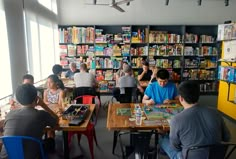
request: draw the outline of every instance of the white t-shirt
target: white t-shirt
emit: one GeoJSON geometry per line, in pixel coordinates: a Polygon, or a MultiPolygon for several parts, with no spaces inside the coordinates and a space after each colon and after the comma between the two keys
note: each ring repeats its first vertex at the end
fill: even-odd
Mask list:
{"type": "Polygon", "coordinates": [[[76,87],[94,87],[96,82],[95,77],[93,74],[85,72],[81,72],[79,73],[75,73],[74,78],[75,83],[76,87]]]}

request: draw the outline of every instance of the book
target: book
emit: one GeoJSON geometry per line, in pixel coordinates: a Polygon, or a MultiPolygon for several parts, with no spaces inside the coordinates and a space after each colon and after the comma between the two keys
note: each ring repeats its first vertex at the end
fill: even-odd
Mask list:
{"type": "Polygon", "coordinates": [[[76,45],[67,45],[68,49],[68,56],[76,56],[76,45]]]}

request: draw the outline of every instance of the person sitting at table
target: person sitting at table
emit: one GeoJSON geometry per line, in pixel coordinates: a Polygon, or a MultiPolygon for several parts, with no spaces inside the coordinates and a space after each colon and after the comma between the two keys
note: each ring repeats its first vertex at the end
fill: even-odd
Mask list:
{"type": "Polygon", "coordinates": [[[76,63],[71,62],[70,65],[70,70],[67,71],[65,75],[65,77],[70,79],[74,79],[74,74],[79,72],[79,70],[77,68],[76,63]]]}
{"type": "Polygon", "coordinates": [[[124,61],[121,61],[120,63],[120,67],[119,69],[115,74],[116,85],[114,89],[113,87],[112,94],[114,98],[115,96],[116,100],[120,100],[117,98],[119,98],[120,94],[120,83],[119,81],[122,76],[125,76],[124,68],[127,64],[128,66],[128,63],[124,61]]]}
{"type": "MultiPolygon", "coordinates": [[[[120,88],[119,89],[119,94],[121,94],[121,93],[126,91],[124,89],[127,87],[131,87],[136,88],[132,91],[134,91],[133,94],[135,97],[136,99],[136,92],[137,88],[142,94],[144,92],[143,88],[139,85],[139,83],[132,75],[132,67],[129,65],[124,65],[123,68],[123,70],[125,74],[124,76],[120,77],[120,79],[118,80],[120,88]]],[[[120,100],[118,95],[117,97],[116,97],[118,101],[120,100]]]]}
{"type": "MultiPolygon", "coordinates": [[[[16,98],[19,103],[23,106],[22,108],[10,111],[6,116],[4,124],[4,136],[28,136],[36,138],[41,140],[44,133],[45,126],[56,127],[59,120],[56,114],[52,111],[44,104],[42,99],[37,96],[37,89],[31,84],[23,84],[16,89],[16,98]],[[44,110],[38,110],[34,108],[37,106],[41,106],[44,110]]],[[[28,142],[24,144],[25,151],[24,152],[25,158],[30,159],[40,158],[40,153],[37,144],[28,142]]],[[[53,151],[54,147],[54,140],[48,138],[44,140],[44,144],[46,152],[53,151]]],[[[3,145],[0,158],[7,158],[7,154],[5,149],[3,145]]]]}
{"type": "Polygon", "coordinates": [[[61,75],[63,70],[62,66],[58,64],[55,64],[52,69],[53,74],[57,76],[58,76],[59,80],[57,83],[59,87],[63,90],[65,89],[64,83],[63,83],[61,79],[61,75]]]}
{"type": "MultiPolygon", "coordinates": [[[[178,88],[179,96],[179,100],[184,108],[184,110],[178,114],[173,117],[170,122],[170,134],[166,136],[162,136],[159,141],[161,147],[168,155],[172,159],[185,159],[187,149],[194,146],[198,146],[218,144],[222,141],[226,142],[230,140],[230,134],[228,129],[225,125],[224,121],[218,111],[214,109],[198,104],[200,93],[200,88],[198,83],[193,81],[185,81],[180,84],[178,88]]],[[[207,158],[208,154],[208,148],[204,149],[196,150],[195,149],[193,153],[189,152],[189,158],[194,159],[200,159],[207,158]]]]}
{"type": "Polygon", "coordinates": [[[85,63],[81,63],[80,66],[80,71],[79,73],[75,73],[74,78],[75,83],[76,87],[96,87],[97,83],[95,77],[92,73],[88,73],[87,66],[85,63]]]}
{"type": "Polygon", "coordinates": [[[150,81],[152,74],[152,72],[149,68],[149,63],[146,61],[142,63],[142,70],[139,70],[138,75],[138,81],[150,81]]]}
{"type": "Polygon", "coordinates": [[[74,80],[76,88],[74,91],[74,98],[78,96],[85,95],[85,94],[90,95],[97,95],[100,100],[100,92],[96,91],[96,89],[98,85],[94,75],[93,74],[88,72],[87,69],[87,65],[85,63],[81,63],[80,66],[80,71],[79,73],[75,73],[74,78],[74,80]]]}
{"type": "MultiPolygon", "coordinates": [[[[33,76],[29,74],[25,74],[22,79],[22,84],[32,84],[33,86],[34,82],[34,77],[33,76]]],[[[15,99],[15,97],[12,98],[12,100],[11,98],[9,102],[11,106],[10,109],[11,110],[17,109],[22,107],[21,106],[15,99]]],[[[13,96],[15,96],[14,94],[13,96]]]]}
{"type": "Polygon", "coordinates": [[[163,104],[178,103],[178,95],[176,85],[168,81],[169,77],[169,72],[165,69],[160,69],[157,73],[157,77],[156,75],[157,81],[150,84],[148,86],[145,91],[144,96],[142,102],[148,105],[157,104],[163,104]]]}
{"type": "Polygon", "coordinates": [[[60,85],[58,85],[59,80],[58,76],[54,75],[50,75],[47,79],[47,87],[48,87],[44,92],[44,102],[47,104],[58,104],[62,109],[62,105],[64,97],[64,92],[60,87],[60,85]]]}

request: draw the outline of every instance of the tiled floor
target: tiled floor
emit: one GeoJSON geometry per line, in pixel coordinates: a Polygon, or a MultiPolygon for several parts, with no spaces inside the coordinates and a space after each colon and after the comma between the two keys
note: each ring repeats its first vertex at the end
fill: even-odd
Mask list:
{"type": "MultiPolygon", "coordinates": [[[[96,133],[98,141],[99,147],[96,147],[95,143],[94,145],[94,149],[95,159],[100,159],[98,158],[105,159],[112,159],[121,158],[121,154],[120,147],[118,144],[116,150],[116,155],[113,155],[112,152],[113,135],[113,131],[108,131],[106,128],[106,120],[107,116],[106,115],[106,111],[103,109],[101,109],[98,122],[96,126],[96,133]]],[[[76,143],[77,140],[75,139],[71,146],[71,150],[70,154],[72,159],[91,159],[90,155],[89,148],[87,140],[85,136],[82,136],[80,146],[76,143]]],[[[235,143],[236,143],[236,122],[231,121],[224,117],[226,124],[230,130],[232,137],[231,141],[235,143]]],[[[58,155],[53,155],[52,159],[59,159],[63,158],[62,153],[63,153],[62,146],[62,138],[59,133],[57,137],[59,144],[59,153],[56,154],[58,155]]],[[[236,159],[236,150],[233,155],[232,155],[230,159],[236,159]]],[[[159,159],[168,159],[168,157],[160,156],[159,159]]],[[[130,158],[134,158],[132,155],[130,158]]]]}

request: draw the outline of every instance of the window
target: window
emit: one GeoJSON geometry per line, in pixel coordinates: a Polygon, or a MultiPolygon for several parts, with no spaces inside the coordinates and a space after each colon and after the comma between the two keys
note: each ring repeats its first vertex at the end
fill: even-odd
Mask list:
{"type": "MultiPolygon", "coordinates": [[[[54,64],[59,62],[59,57],[58,53],[56,53],[58,46],[58,32],[56,32],[57,28],[57,18],[53,12],[49,12],[41,13],[41,9],[37,10],[31,10],[30,6],[28,9],[27,5],[28,6],[26,3],[25,13],[25,17],[26,25],[25,25],[27,32],[26,31],[27,41],[27,52],[29,67],[29,73],[33,75],[35,79],[35,82],[39,81],[46,78],[47,77],[51,74],[52,74],[52,67],[54,64]]],[[[49,9],[52,8],[52,2],[57,1],[53,0],[38,0],[39,3],[43,5],[49,9]]],[[[29,5],[32,2],[28,1],[27,1],[29,5]]],[[[43,7],[40,4],[39,7],[43,7]]]]}
{"type": "Polygon", "coordinates": [[[0,78],[0,89],[5,91],[0,91],[0,98],[2,98],[11,94],[12,94],[12,84],[11,71],[10,58],[9,49],[7,32],[6,21],[5,13],[3,8],[2,1],[0,1],[0,36],[1,50],[0,67],[0,71],[4,77],[8,77],[7,79],[5,78],[0,78]]]}
{"type": "Polygon", "coordinates": [[[57,5],[56,0],[38,0],[39,3],[51,11],[53,11],[56,15],[57,13],[57,5]]]}

